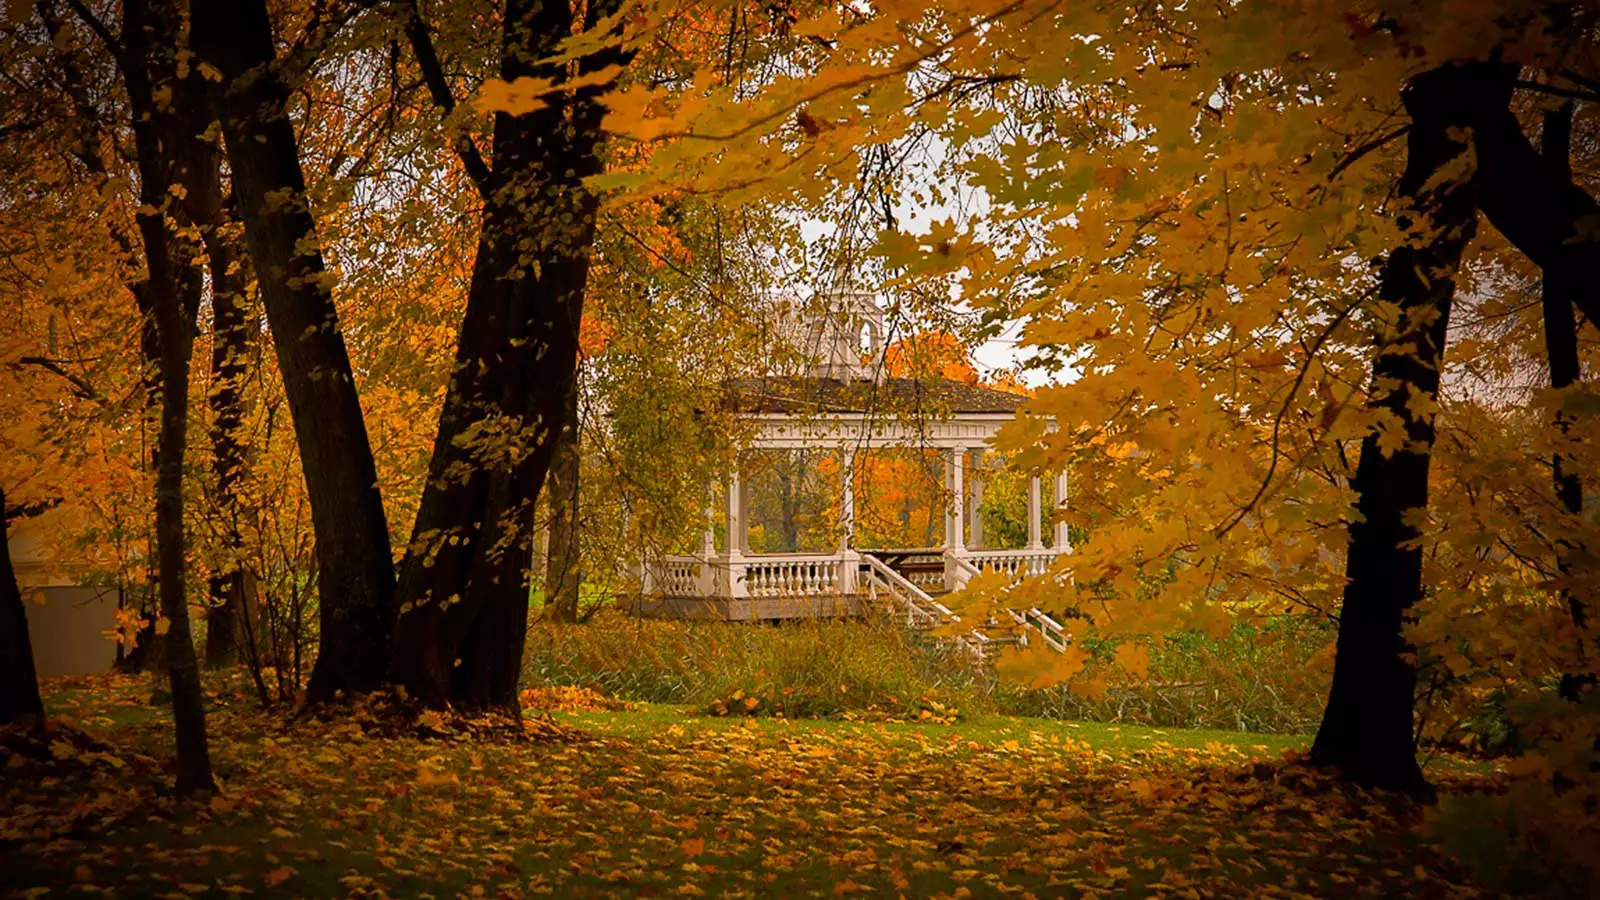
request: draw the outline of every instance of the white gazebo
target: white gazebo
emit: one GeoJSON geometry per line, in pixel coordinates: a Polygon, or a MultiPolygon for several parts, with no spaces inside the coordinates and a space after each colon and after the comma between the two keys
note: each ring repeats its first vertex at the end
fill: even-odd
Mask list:
{"type": "MultiPolygon", "coordinates": [[[[640,612],[649,615],[746,621],[860,613],[885,600],[915,620],[949,614],[934,597],[959,587],[980,570],[993,567],[1020,577],[1044,574],[1058,555],[1070,551],[1066,524],[1056,521],[1046,542],[1041,476],[1030,476],[1026,546],[1002,549],[986,546],[979,506],[983,499],[983,480],[966,477],[1002,427],[1025,401],[1018,395],[963,382],[882,377],[883,313],[868,294],[845,294],[828,314],[799,329],[811,362],[803,374],[734,380],[725,385],[729,408],[750,428],[746,450],[812,450],[835,454],[840,463],[839,544],[825,553],[752,553],[749,546],[745,483],[737,466],[726,474],[725,507],[708,509],[699,553],[666,556],[645,565],[640,612]],[[853,470],[864,453],[889,449],[937,449],[943,456],[945,519],[943,546],[902,548],[860,547],[856,539],[853,470]],[[724,536],[721,548],[716,541],[719,518],[724,536]]],[[[1054,509],[1066,504],[1066,474],[1050,477],[1054,509]]]]}

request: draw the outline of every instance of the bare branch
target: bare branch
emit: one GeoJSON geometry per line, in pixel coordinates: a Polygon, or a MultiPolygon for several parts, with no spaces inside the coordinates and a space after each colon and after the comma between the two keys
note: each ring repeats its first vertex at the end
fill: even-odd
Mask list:
{"type": "MultiPolygon", "coordinates": [[[[405,33],[418,63],[431,96],[445,117],[451,115],[457,106],[457,102],[447,81],[426,24],[422,19],[416,0],[407,0],[408,13],[405,25],[405,33]]],[[[491,173],[477,146],[469,135],[460,132],[455,138],[453,143],[465,169],[484,198],[488,199],[491,173]]]]}

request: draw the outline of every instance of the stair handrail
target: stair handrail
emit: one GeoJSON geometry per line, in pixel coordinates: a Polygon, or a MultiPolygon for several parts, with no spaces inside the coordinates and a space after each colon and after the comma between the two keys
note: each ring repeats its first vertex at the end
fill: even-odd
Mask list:
{"type": "Polygon", "coordinates": [[[860,558],[862,563],[893,593],[902,594],[901,600],[910,606],[914,607],[919,614],[936,622],[952,618],[955,614],[916,585],[871,553],[863,553],[860,558]]]}

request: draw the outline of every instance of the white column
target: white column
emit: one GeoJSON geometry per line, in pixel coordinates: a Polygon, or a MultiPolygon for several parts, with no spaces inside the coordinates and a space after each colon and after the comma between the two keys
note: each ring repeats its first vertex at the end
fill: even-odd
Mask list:
{"type": "Polygon", "coordinates": [[[971,456],[973,473],[969,491],[968,517],[969,521],[968,529],[969,537],[966,546],[970,549],[979,549],[984,547],[984,534],[981,508],[988,472],[982,465],[983,450],[973,450],[971,456]]]}
{"type": "Polygon", "coordinates": [[[1059,514],[1065,511],[1067,500],[1067,476],[1064,471],[1056,474],[1054,480],[1054,504],[1052,548],[1058,553],[1065,553],[1070,551],[1067,523],[1059,518],[1059,514]]]}
{"type": "Polygon", "coordinates": [[[945,451],[946,490],[947,494],[945,538],[945,548],[958,553],[965,551],[965,517],[964,466],[965,448],[957,446],[945,451]]]}
{"type": "Polygon", "coordinates": [[[841,452],[841,502],[839,519],[840,537],[840,551],[851,549],[855,546],[854,528],[855,520],[855,497],[853,487],[853,478],[855,455],[854,449],[847,449],[841,452]]]}
{"type": "Polygon", "coordinates": [[[1040,507],[1041,489],[1040,478],[1036,475],[1029,477],[1028,512],[1027,520],[1028,532],[1027,549],[1042,549],[1042,541],[1040,517],[1040,507]]]}
{"type": "Polygon", "coordinates": [[[714,522],[716,518],[714,486],[708,484],[704,512],[705,530],[702,537],[701,554],[702,561],[698,568],[697,590],[700,597],[713,597],[718,595],[718,566],[713,562],[716,555],[714,522]]]}
{"type": "Polygon", "coordinates": [[[841,501],[839,521],[840,533],[839,553],[840,557],[839,594],[846,596],[855,595],[860,556],[856,549],[854,532],[855,518],[855,497],[853,487],[854,466],[856,451],[852,448],[846,448],[841,453],[841,501]]]}
{"type": "Polygon", "coordinates": [[[706,559],[716,555],[715,536],[714,526],[716,515],[714,499],[715,489],[708,485],[704,514],[705,528],[702,538],[701,555],[706,559]]]}
{"type": "Polygon", "coordinates": [[[736,462],[729,474],[727,493],[727,514],[726,518],[727,548],[725,555],[727,575],[727,597],[740,598],[749,595],[746,580],[746,565],[743,560],[745,548],[745,531],[743,493],[743,486],[736,462]]]}
{"type": "Polygon", "coordinates": [[[743,487],[739,470],[734,468],[729,475],[727,491],[727,512],[726,521],[727,543],[727,554],[730,559],[740,557],[746,550],[746,535],[744,515],[743,487]]]}

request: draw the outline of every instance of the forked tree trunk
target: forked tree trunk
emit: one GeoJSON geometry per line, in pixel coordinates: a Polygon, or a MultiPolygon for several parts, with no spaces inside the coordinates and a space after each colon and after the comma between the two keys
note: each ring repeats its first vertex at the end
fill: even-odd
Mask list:
{"type": "Polygon", "coordinates": [[[236,3],[198,3],[193,6],[191,33],[195,51],[224,74],[223,128],[234,187],[285,386],[308,490],[319,565],[320,621],[319,654],[306,692],[311,702],[327,701],[340,691],[359,692],[376,688],[383,682],[394,619],[394,567],[373,456],[314,221],[308,208],[296,137],[286,109],[289,90],[276,66],[270,18],[264,0],[242,0],[236,3]]]}
{"type": "Polygon", "coordinates": [[[577,379],[568,393],[566,408],[567,425],[560,434],[549,473],[549,500],[550,518],[545,585],[545,604],[552,619],[563,622],[576,622],[579,616],[580,520],[581,431],[579,425],[577,379]]]}
{"type": "Polygon", "coordinates": [[[212,313],[211,392],[207,400],[213,415],[210,435],[219,537],[225,553],[220,570],[209,579],[205,660],[208,667],[228,665],[238,660],[241,641],[245,639],[246,581],[238,563],[244,552],[240,521],[244,513],[239,491],[249,465],[242,436],[246,411],[244,387],[258,330],[247,295],[247,261],[242,247],[242,227],[228,212],[222,174],[220,137],[211,137],[210,125],[220,117],[220,92],[197,71],[191,71],[186,85],[188,98],[204,98],[204,103],[191,102],[178,112],[185,131],[197,137],[182,144],[183,210],[199,230],[209,276],[212,313]]]}
{"type": "Polygon", "coordinates": [[[45,713],[39,689],[24,605],[9,553],[8,528],[4,490],[0,487],[0,725],[13,724],[35,729],[44,723],[45,713]]]}
{"type": "Polygon", "coordinates": [[[178,150],[191,137],[173,109],[185,105],[184,82],[176,77],[181,17],[170,3],[129,0],[124,5],[125,56],[121,62],[132,114],[141,204],[136,220],[143,241],[148,275],[147,288],[160,345],[162,410],[157,452],[156,517],[159,608],[166,625],[162,639],[171,690],[177,749],[177,791],[181,794],[215,790],[209,757],[202,691],[188,614],[186,575],[183,482],[188,423],[189,371],[202,284],[199,270],[179,261],[193,253],[167,225],[169,215],[181,221],[181,213],[170,208],[178,173],[184,164],[178,150]],[[159,92],[179,98],[172,102],[157,101],[159,92]]]}
{"type": "MultiPolygon", "coordinates": [[[[1313,764],[1336,767],[1342,776],[1361,785],[1425,794],[1428,789],[1415,757],[1414,715],[1416,672],[1402,631],[1422,593],[1422,534],[1418,525],[1427,508],[1430,459],[1435,436],[1434,405],[1437,400],[1456,275],[1464,251],[1476,231],[1476,179],[1462,131],[1481,92],[1496,87],[1479,65],[1441,67],[1416,77],[1401,94],[1411,120],[1405,169],[1398,187],[1402,227],[1409,239],[1390,253],[1381,275],[1380,297],[1398,307],[1399,323],[1374,360],[1372,408],[1400,428],[1405,443],[1386,453],[1376,430],[1363,440],[1353,487],[1358,499],[1350,530],[1346,585],[1339,626],[1333,682],[1326,710],[1310,754],[1313,764]]],[[[1509,102],[1509,88],[1498,102],[1509,102]]]]}
{"type": "MultiPolygon", "coordinates": [[[[597,203],[580,182],[602,169],[598,153],[600,106],[595,88],[571,96],[553,95],[546,107],[521,115],[496,114],[492,172],[483,173],[483,226],[456,358],[420,507],[401,573],[392,678],[425,704],[471,710],[494,708],[515,712],[528,609],[534,506],[551,462],[556,436],[567,424],[567,398],[575,377],[578,337],[597,203]]],[[[567,77],[567,64],[544,62],[572,30],[571,7],[528,0],[508,0],[504,13],[501,78],[543,77],[559,83],[567,77]]],[[[616,6],[604,1],[588,5],[586,27],[592,27],[616,6]]],[[[580,67],[590,72],[601,63],[590,57],[580,67]]]]}

